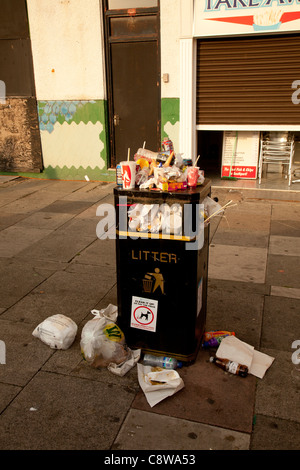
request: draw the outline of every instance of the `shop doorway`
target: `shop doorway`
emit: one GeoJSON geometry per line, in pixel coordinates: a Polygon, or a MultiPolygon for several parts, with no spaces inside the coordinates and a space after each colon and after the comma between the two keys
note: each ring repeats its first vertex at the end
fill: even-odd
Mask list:
{"type": "Polygon", "coordinates": [[[220,177],[221,173],[222,156],[223,138],[223,131],[214,131],[204,130],[197,132],[197,155],[200,155],[200,158],[198,162],[200,168],[204,170],[206,176],[216,176],[220,177]]]}
{"type": "Polygon", "coordinates": [[[110,166],[115,167],[117,163],[127,159],[128,147],[132,159],[135,152],[146,142],[146,148],[153,149],[159,148],[160,136],[160,77],[159,36],[159,8],[158,7],[105,10],[106,54],[109,126],[110,142],[110,166]]]}

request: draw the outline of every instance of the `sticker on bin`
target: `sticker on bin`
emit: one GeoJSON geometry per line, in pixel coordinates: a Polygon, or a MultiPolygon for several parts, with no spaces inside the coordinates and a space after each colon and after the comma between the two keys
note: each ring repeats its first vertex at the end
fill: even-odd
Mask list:
{"type": "Polygon", "coordinates": [[[131,319],[130,327],[155,332],[156,330],[158,302],[157,300],[148,299],[140,297],[132,296],[131,319]]]}

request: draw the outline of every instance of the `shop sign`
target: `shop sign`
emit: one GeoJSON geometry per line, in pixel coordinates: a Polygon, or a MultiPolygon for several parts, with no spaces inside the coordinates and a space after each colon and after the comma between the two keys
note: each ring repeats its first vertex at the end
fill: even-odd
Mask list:
{"type": "Polygon", "coordinates": [[[282,32],[299,31],[300,27],[300,0],[195,0],[194,19],[194,36],[199,37],[218,36],[238,34],[257,34],[282,32]]]}
{"type": "Polygon", "coordinates": [[[260,132],[244,131],[225,131],[223,135],[223,151],[222,158],[221,177],[234,177],[240,179],[257,179],[257,172],[260,138],[260,132]]]}

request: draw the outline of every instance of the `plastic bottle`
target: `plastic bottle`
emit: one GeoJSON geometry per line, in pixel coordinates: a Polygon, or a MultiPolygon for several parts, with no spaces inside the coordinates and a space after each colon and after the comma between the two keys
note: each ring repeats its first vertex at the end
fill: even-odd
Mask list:
{"type": "Polygon", "coordinates": [[[151,355],[149,354],[145,354],[143,360],[143,364],[151,366],[164,368],[168,369],[172,369],[181,368],[182,366],[182,362],[170,357],[156,356],[151,355]]]}
{"type": "Polygon", "coordinates": [[[226,371],[236,375],[238,375],[242,377],[246,377],[248,374],[248,367],[244,365],[238,364],[237,362],[231,361],[227,359],[222,359],[215,357],[210,357],[210,362],[214,363],[219,367],[226,371]]]}

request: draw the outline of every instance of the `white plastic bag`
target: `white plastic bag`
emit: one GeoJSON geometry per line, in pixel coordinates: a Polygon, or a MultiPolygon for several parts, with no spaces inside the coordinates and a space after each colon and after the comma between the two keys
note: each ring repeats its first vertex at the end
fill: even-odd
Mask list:
{"type": "Polygon", "coordinates": [[[69,348],[74,341],[77,333],[78,328],[75,322],[71,319],[62,314],[56,314],[49,317],[37,326],[33,332],[33,336],[38,338],[53,349],[61,349],[65,350],[69,348]]]}
{"type": "Polygon", "coordinates": [[[90,365],[96,368],[109,366],[112,363],[119,365],[125,362],[130,356],[130,351],[126,344],[124,334],[115,322],[117,314],[116,308],[110,304],[106,309],[100,311],[94,310],[91,312],[95,315],[93,319],[88,321],[82,329],[80,346],[83,357],[90,365]]]}

